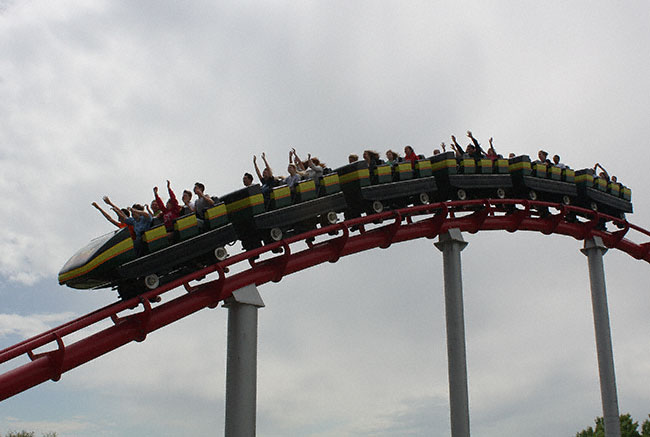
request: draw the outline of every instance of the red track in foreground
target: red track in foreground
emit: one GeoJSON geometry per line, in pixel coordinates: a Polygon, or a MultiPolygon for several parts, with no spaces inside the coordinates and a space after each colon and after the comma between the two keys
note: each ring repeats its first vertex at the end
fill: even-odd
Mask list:
{"type": "Polygon", "coordinates": [[[378,247],[387,248],[393,243],[407,241],[423,237],[431,239],[453,228],[472,233],[483,230],[530,231],[571,236],[578,240],[600,236],[607,247],[621,250],[635,258],[650,263],[650,242],[636,243],[625,237],[630,230],[636,231],[637,237],[650,240],[650,232],[623,220],[575,207],[549,203],[520,200],[470,200],[417,206],[350,220],[293,237],[247,252],[243,252],[127,301],[118,302],[0,351],[0,365],[27,354],[31,361],[0,375],[0,402],[10,397],[48,380],[58,381],[63,373],[132,341],[143,341],[147,334],[206,307],[214,308],[236,290],[250,284],[260,285],[271,281],[278,282],[285,276],[325,262],[336,262],[341,257],[378,247]],[[188,290],[186,294],[154,307],[149,304],[149,299],[182,285],[188,290]],[[83,329],[112,320],[112,326],[66,345],[63,338],[73,333],[83,336],[83,329]],[[192,287],[188,283],[213,272],[218,272],[218,278],[192,287]],[[291,245],[305,241],[312,236],[318,239],[298,252],[292,254],[291,245]],[[246,267],[238,273],[226,276],[223,269],[241,263],[246,267]],[[120,313],[140,306],[144,307],[142,311],[120,317],[120,313]],[[603,221],[616,231],[601,230],[603,221]],[[260,254],[268,257],[262,261],[254,262],[260,254]],[[49,351],[36,353],[37,349],[47,346],[49,351]],[[548,213],[540,215],[540,209],[548,208],[548,213]],[[350,229],[359,229],[352,236],[350,229]],[[335,237],[328,235],[336,231],[335,237]]]}

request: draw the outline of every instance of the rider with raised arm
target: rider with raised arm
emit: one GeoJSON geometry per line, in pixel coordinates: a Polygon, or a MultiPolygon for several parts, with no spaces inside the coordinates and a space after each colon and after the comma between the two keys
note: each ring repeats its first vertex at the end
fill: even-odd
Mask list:
{"type": "Polygon", "coordinates": [[[602,167],[599,163],[596,163],[593,169],[595,173],[599,167],[601,170],[601,172],[597,174],[602,178],[609,182],[610,181],[610,177],[608,173],[605,169],[606,168],[602,167]]]}
{"type": "Polygon", "coordinates": [[[127,225],[132,225],[135,233],[134,244],[135,251],[138,256],[143,254],[142,242],[141,240],[144,233],[151,228],[152,222],[152,218],[144,209],[141,204],[135,204],[128,209],[132,217],[127,217],[125,213],[120,210],[106,195],[103,200],[108,204],[113,207],[113,209],[127,225]]]}
{"type": "Polygon", "coordinates": [[[169,232],[173,231],[175,219],[179,217],[182,209],[179,204],[174,193],[171,188],[169,179],[167,182],[167,186],[169,197],[169,199],[165,205],[158,194],[158,188],[157,186],[153,188],[154,195],[162,214],[162,218],[166,228],[169,232]]]}
{"type": "Polygon", "coordinates": [[[461,146],[457,143],[455,135],[451,135],[451,138],[452,142],[450,145],[452,149],[455,153],[457,159],[462,159],[463,156],[465,152],[461,146]]]}
{"type": "Polygon", "coordinates": [[[490,147],[489,147],[487,152],[486,157],[492,160],[493,161],[497,159],[498,159],[498,155],[495,150],[493,144],[493,139],[494,138],[490,137],[489,142],[490,147]]]}
{"type": "Polygon", "coordinates": [[[468,138],[472,139],[473,146],[468,146],[467,151],[467,153],[475,159],[475,160],[479,160],[486,156],[482,149],[478,141],[473,137],[472,132],[468,130],[467,133],[468,138]]]}
{"type": "Polygon", "coordinates": [[[257,163],[257,158],[255,154],[253,157],[253,161],[255,170],[261,184],[261,188],[263,196],[267,201],[270,197],[270,193],[273,188],[279,184],[273,174],[272,170],[266,159],[266,155],[263,151],[261,155],[265,165],[264,169],[261,173],[257,163]]]}

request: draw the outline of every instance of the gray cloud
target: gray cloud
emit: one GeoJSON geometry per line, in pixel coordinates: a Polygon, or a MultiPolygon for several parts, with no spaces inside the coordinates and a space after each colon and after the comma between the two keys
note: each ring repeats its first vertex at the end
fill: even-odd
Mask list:
{"type": "MultiPolygon", "coordinates": [[[[643,1],[617,5],[516,3],[438,5],[425,2],[293,3],[218,5],[203,1],[181,6],[173,2],[115,2],[80,4],[72,1],[60,4],[0,2],[0,59],[0,194],[9,213],[0,215],[0,282],[5,314],[5,339],[36,332],[62,319],[32,322],[30,314],[88,312],[115,299],[111,292],[82,293],[56,287],[53,277],[67,258],[90,239],[111,229],[89,204],[107,193],[121,205],[149,200],[152,187],[170,179],[177,192],[201,179],[212,195],[237,189],[243,171],[251,171],[251,155],[265,151],[277,173],[283,172],[289,146],[318,155],[333,168],[344,163],[347,153],[412,146],[428,155],[440,142],[471,129],[484,144],[493,135],[498,152],[531,153],[544,146],[577,169],[600,162],[632,189],[636,211],[630,218],[639,225],[650,221],[644,194],[647,179],[642,157],[647,131],[649,62],[640,54],[650,39],[647,27],[650,10],[643,1]]],[[[446,352],[441,257],[430,241],[417,241],[377,250],[312,269],[260,288],[267,305],[260,313],[259,428],[266,435],[448,435],[446,352]]],[[[586,260],[573,238],[494,232],[464,236],[470,243],[463,256],[472,432],[478,435],[569,435],[590,424],[600,409],[586,260]]],[[[80,368],[23,396],[32,401],[27,409],[18,398],[5,401],[8,413],[27,424],[42,420],[32,411],[47,411],[64,420],[78,414],[59,400],[72,391],[90,399],[83,422],[108,435],[124,435],[123,429],[147,435],[176,434],[188,416],[197,436],[221,428],[225,363],[225,310],[201,313],[80,368]],[[160,425],[137,425],[143,416],[160,425]]],[[[647,412],[650,357],[642,334],[649,331],[645,264],[612,250],[605,257],[621,410],[641,419],[647,412]]]]}

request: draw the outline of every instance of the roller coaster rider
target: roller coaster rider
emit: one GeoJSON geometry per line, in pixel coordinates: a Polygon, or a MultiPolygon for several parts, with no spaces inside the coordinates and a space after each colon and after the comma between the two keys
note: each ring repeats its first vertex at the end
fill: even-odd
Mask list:
{"type": "MultiPolygon", "coordinates": [[[[110,222],[120,229],[126,227],[128,228],[132,239],[135,239],[135,233],[132,225],[125,224],[123,217],[129,217],[130,213],[128,209],[124,208],[120,209],[124,216],[118,215],[118,219],[117,221],[114,219],[95,202],[92,202],[92,206],[99,210],[102,215],[110,222]]],[[[103,197],[104,202],[110,206],[110,201],[107,196],[103,197]]],[[[116,208],[111,207],[112,211],[116,208]]]]}
{"type": "Polygon", "coordinates": [[[199,182],[195,182],[194,191],[198,198],[195,202],[195,212],[198,219],[203,220],[205,211],[206,210],[215,204],[214,199],[209,196],[205,193],[205,185],[199,182]]]}
{"type": "Polygon", "coordinates": [[[161,199],[158,194],[158,188],[157,186],[152,189],[157,203],[162,213],[161,215],[166,228],[168,232],[172,232],[174,228],[174,221],[181,215],[182,209],[179,204],[174,193],[171,188],[170,181],[167,179],[167,186],[169,197],[169,199],[166,204],[161,199]]]}
{"type": "Polygon", "coordinates": [[[469,144],[465,152],[468,154],[475,160],[478,161],[486,156],[479,143],[473,136],[471,131],[467,131],[467,135],[472,141],[473,145],[469,144]]]}
{"type": "Polygon", "coordinates": [[[538,160],[534,162],[544,163],[547,167],[553,164],[551,162],[548,158],[548,152],[547,152],[543,150],[539,150],[538,153],[538,160]]]}
{"type": "Polygon", "coordinates": [[[143,254],[144,250],[142,242],[142,235],[152,227],[153,218],[145,211],[143,206],[139,204],[135,204],[127,210],[131,213],[131,217],[127,217],[106,195],[104,199],[106,203],[112,206],[114,210],[126,224],[132,226],[135,234],[134,243],[134,247],[137,255],[140,256],[143,254]]]}
{"type": "Polygon", "coordinates": [[[568,167],[564,164],[560,162],[560,156],[556,154],[556,155],[553,156],[553,164],[557,167],[561,169],[564,169],[568,167]]]}
{"type": "Polygon", "coordinates": [[[494,161],[499,158],[499,156],[496,152],[493,145],[493,139],[491,136],[489,140],[489,145],[490,145],[486,154],[486,157],[494,161]]]}
{"type": "Polygon", "coordinates": [[[261,186],[261,190],[266,203],[270,202],[270,196],[271,190],[279,184],[276,178],[274,177],[273,172],[266,159],[266,155],[263,151],[261,155],[265,165],[264,169],[261,173],[257,163],[257,156],[253,154],[253,162],[256,173],[260,181],[261,186]]]}
{"type": "Polygon", "coordinates": [[[391,149],[389,149],[386,153],[386,162],[391,165],[395,165],[399,163],[401,159],[398,154],[391,149]]]}
{"type": "Polygon", "coordinates": [[[413,146],[408,145],[404,147],[404,151],[405,155],[403,160],[406,161],[410,161],[413,169],[415,168],[415,164],[418,160],[419,158],[417,154],[416,155],[412,147],[413,146]]]}
{"type": "Polygon", "coordinates": [[[184,190],[183,192],[182,199],[184,205],[182,208],[181,215],[186,215],[194,212],[195,208],[194,201],[191,200],[192,198],[193,193],[192,192],[188,190],[184,190]]]}

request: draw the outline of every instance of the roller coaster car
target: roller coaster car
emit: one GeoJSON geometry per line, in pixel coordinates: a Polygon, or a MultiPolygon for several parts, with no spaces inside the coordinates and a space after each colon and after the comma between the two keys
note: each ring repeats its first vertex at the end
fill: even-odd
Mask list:
{"type": "Polygon", "coordinates": [[[471,196],[478,198],[504,198],[513,195],[513,183],[509,171],[507,159],[500,159],[493,161],[489,159],[481,159],[476,161],[468,155],[457,161],[454,152],[446,152],[434,156],[430,158],[433,173],[436,179],[441,200],[453,199],[458,200],[465,200],[471,196]]]}
{"type": "Polygon", "coordinates": [[[515,195],[532,200],[539,200],[562,203],[567,205],[572,203],[576,198],[578,194],[577,187],[574,180],[575,172],[568,168],[562,169],[555,166],[548,166],[540,162],[531,163],[530,158],[526,155],[522,155],[509,160],[509,170],[512,177],[515,195]]]}
{"type": "Polygon", "coordinates": [[[336,171],[339,176],[341,187],[347,201],[348,205],[352,205],[347,212],[346,217],[358,217],[362,212],[371,213],[380,213],[386,208],[399,208],[414,204],[425,204],[437,196],[437,188],[435,179],[432,175],[429,160],[421,160],[417,162],[414,170],[410,162],[400,163],[394,166],[383,164],[376,166],[372,179],[367,163],[363,161],[355,162],[339,168],[336,171]]]}
{"type": "Polygon", "coordinates": [[[78,289],[87,289],[107,287],[112,285],[116,277],[115,271],[121,264],[135,259],[134,244],[128,228],[123,228],[96,238],[76,253],[67,261],[58,274],[59,284],[78,289]]]}
{"type": "MultiPolygon", "coordinates": [[[[168,234],[168,244],[163,247],[158,247],[154,250],[149,246],[145,255],[116,267],[118,275],[121,279],[117,287],[121,297],[128,298],[142,290],[142,280],[147,288],[152,289],[192,272],[227,258],[225,246],[233,243],[239,239],[232,224],[228,223],[212,229],[206,226],[207,220],[203,223],[202,232],[198,232],[201,226],[193,213],[182,218],[187,221],[196,223],[195,228],[197,232],[186,232],[183,237],[182,231],[177,230],[172,234],[168,234]]],[[[184,231],[188,231],[187,227],[184,231]]]]}
{"type": "Polygon", "coordinates": [[[593,169],[584,169],[575,172],[575,180],[580,197],[578,204],[583,207],[600,211],[613,216],[623,218],[625,213],[633,213],[633,208],[631,201],[631,190],[619,183],[615,182],[611,182],[603,178],[596,176],[593,169]]]}
{"type": "Polygon", "coordinates": [[[201,268],[227,256],[224,246],[238,240],[233,226],[229,223],[223,211],[224,205],[218,204],[207,210],[203,221],[199,221],[194,214],[178,218],[174,225],[174,232],[168,233],[164,225],[157,225],[145,232],[141,239],[144,255],[137,257],[129,231],[125,228],[95,239],[73,256],[64,266],[59,273],[59,283],[78,289],[116,287],[121,296],[125,298],[142,291],[142,286],[153,289],[180,276],[201,268]]]}
{"type": "Polygon", "coordinates": [[[338,219],[337,214],[346,210],[347,206],[344,195],[340,192],[338,175],[332,174],[323,177],[318,184],[312,179],[299,182],[294,188],[294,193],[286,186],[276,187],[270,192],[267,209],[261,191],[261,187],[257,184],[233,192],[222,197],[225,203],[230,218],[241,238],[243,249],[248,250],[261,246],[263,242],[267,243],[280,240],[285,236],[304,232],[314,228],[319,224],[323,226],[336,223],[338,219]]]}

